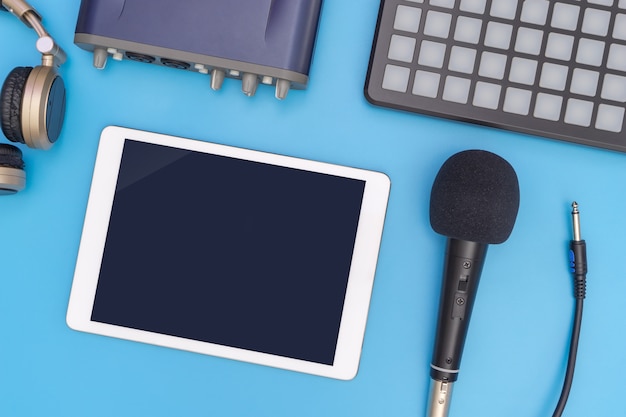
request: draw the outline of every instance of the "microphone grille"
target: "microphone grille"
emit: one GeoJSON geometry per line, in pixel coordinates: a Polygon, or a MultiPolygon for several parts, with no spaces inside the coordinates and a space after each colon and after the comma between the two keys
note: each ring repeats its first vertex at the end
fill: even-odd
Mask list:
{"type": "Polygon", "coordinates": [[[519,187],[516,173],[508,162],[496,154],[481,150],[468,150],[453,155],[443,164],[435,179],[431,192],[430,209],[430,220],[433,230],[438,233],[456,239],[488,244],[497,244],[507,240],[513,228],[519,207],[519,187]]]}

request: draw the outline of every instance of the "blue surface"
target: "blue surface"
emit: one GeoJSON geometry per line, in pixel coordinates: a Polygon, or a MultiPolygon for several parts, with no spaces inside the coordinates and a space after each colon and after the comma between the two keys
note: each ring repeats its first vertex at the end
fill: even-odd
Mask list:
{"type": "MultiPolygon", "coordinates": [[[[588,290],[576,374],[565,416],[573,417],[626,415],[623,392],[626,369],[626,327],[621,316],[626,285],[623,263],[623,236],[626,231],[626,155],[476,126],[373,107],[364,100],[363,87],[379,4],[378,0],[328,1],[324,4],[308,91],[292,91],[284,103],[273,99],[273,89],[261,85],[255,98],[244,97],[237,82],[227,79],[221,92],[210,91],[208,76],[132,62],[111,62],[103,72],[91,68],[92,56],[71,43],[80,0],[49,2],[33,0],[51,32],[70,56],[62,71],[68,90],[67,115],[60,140],[49,152],[24,149],[28,175],[27,188],[16,196],[3,197],[0,203],[0,257],[3,263],[0,283],[0,416],[418,416],[425,415],[429,366],[434,334],[445,239],[431,231],[428,219],[429,194],[433,179],[444,160],[456,152],[477,147],[500,154],[515,167],[520,180],[521,204],[516,224],[509,241],[489,248],[450,416],[551,416],[561,388],[574,306],[566,249],[571,235],[570,204],[575,198],[580,204],[583,237],[588,241],[588,290]],[[65,315],[100,130],[111,124],[206,140],[260,150],[382,171],[391,176],[392,190],[358,376],[346,382],[77,332],[66,327],[65,315]]],[[[34,47],[35,35],[9,14],[0,14],[0,38],[4,40],[0,71],[3,76],[16,66],[37,64],[40,58],[34,47]]]]}

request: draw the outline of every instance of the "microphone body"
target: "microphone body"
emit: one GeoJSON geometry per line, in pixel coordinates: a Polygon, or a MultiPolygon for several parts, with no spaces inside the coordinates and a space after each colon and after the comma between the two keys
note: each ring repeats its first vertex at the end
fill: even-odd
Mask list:
{"type": "Polygon", "coordinates": [[[436,335],[430,372],[431,384],[428,413],[428,417],[446,417],[448,414],[453,385],[458,376],[462,354],[469,326],[471,315],[479,284],[481,274],[487,252],[488,245],[480,243],[450,238],[447,243],[443,277],[440,298],[436,335]]]}
{"type": "Polygon", "coordinates": [[[516,173],[508,162],[493,153],[479,150],[470,150],[455,154],[445,162],[436,177],[431,191],[430,212],[431,225],[434,231],[447,237],[447,242],[435,340],[430,372],[431,384],[427,413],[427,417],[444,417],[448,415],[453,385],[458,378],[462,354],[477,293],[481,275],[489,244],[498,244],[507,240],[513,228],[519,206],[519,188],[516,173]]]}
{"type": "Polygon", "coordinates": [[[430,374],[433,379],[442,381],[453,382],[457,380],[463,349],[469,325],[471,315],[488,246],[480,243],[454,239],[448,239],[439,307],[437,329],[430,374]]]}

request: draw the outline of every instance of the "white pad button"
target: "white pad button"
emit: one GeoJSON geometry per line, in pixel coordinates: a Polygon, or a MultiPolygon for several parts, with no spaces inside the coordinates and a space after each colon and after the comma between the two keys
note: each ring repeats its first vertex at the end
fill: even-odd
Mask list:
{"type": "Polygon", "coordinates": [[[550,5],[550,2],[547,0],[525,0],[523,3],[521,15],[520,20],[523,22],[544,26],[545,25],[550,5]]]}
{"type": "Polygon", "coordinates": [[[604,99],[611,100],[623,103],[626,103],[626,77],[612,74],[605,74],[604,80],[601,93],[601,97],[604,99]]]}
{"type": "Polygon", "coordinates": [[[413,59],[415,49],[416,41],[414,38],[396,35],[392,35],[389,49],[388,54],[388,59],[395,60],[410,63],[413,59]]]}
{"type": "Polygon", "coordinates": [[[507,112],[512,113],[523,115],[528,115],[529,111],[531,98],[532,94],[531,91],[510,87],[507,88],[503,107],[503,110],[507,112]]]}
{"type": "Polygon", "coordinates": [[[567,61],[569,61],[571,58],[574,42],[574,36],[566,35],[558,33],[550,33],[548,37],[545,54],[547,57],[567,61]]]}
{"type": "Polygon", "coordinates": [[[613,33],[613,38],[622,40],[626,40],[626,14],[618,14],[615,19],[615,23],[613,33]]]}
{"type": "Polygon", "coordinates": [[[441,43],[424,40],[422,42],[419,54],[418,61],[420,65],[433,67],[438,68],[442,68],[444,60],[446,48],[446,45],[441,43]]]}
{"type": "Polygon", "coordinates": [[[486,4],[486,0],[461,0],[460,5],[460,10],[462,11],[480,14],[484,14],[486,4]]]}
{"type": "Polygon", "coordinates": [[[509,74],[509,79],[510,81],[528,85],[534,85],[535,79],[538,63],[537,61],[518,57],[514,57],[512,60],[511,67],[509,74]]]}
{"type": "Polygon", "coordinates": [[[447,8],[453,8],[455,3],[455,0],[430,0],[430,4],[436,6],[447,8]]]}
{"type": "Polygon", "coordinates": [[[516,14],[518,0],[498,0],[492,2],[490,13],[491,16],[496,17],[507,19],[511,20],[514,19],[516,14]]]}
{"type": "Polygon", "coordinates": [[[452,46],[449,63],[449,70],[470,74],[474,73],[474,67],[476,55],[476,50],[468,48],[457,46],[452,46]]]}
{"type": "Polygon", "coordinates": [[[486,46],[502,49],[507,49],[509,48],[512,32],[512,25],[505,24],[497,22],[492,21],[487,24],[487,28],[484,42],[486,46]]]}
{"type": "Polygon", "coordinates": [[[605,43],[601,41],[584,38],[579,40],[579,44],[575,60],[579,63],[590,65],[598,67],[602,64],[602,60],[604,55],[605,43]]]}
{"type": "Polygon", "coordinates": [[[455,102],[463,104],[467,103],[469,94],[470,87],[471,83],[469,79],[467,79],[451,76],[447,76],[445,83],[442,98],[447,101],[455,102]]]}
{"type": "Polygon", "coordinates": [[[483,52],[481,56],[481,61],[479,67],[479,75],[485,77],[503,80],[507,60],[507,56],[502,54],[498,54],[490,52],[483,52]]]}
{"type": "Polygon", "coordinates": [[[601,36],[605,36],[607,35],[611,17],[611,13],[607,11],[589,8],[585,12],[583,20],[582,29],[583,33],[591,34],[601,36]]]}
{"type": "Polygon", "coordinates": [[[414,7],[399,5],[397,8],[394,24],[394,29],[401,31],[405,31],[413,33],[417,33],[419,29],[419,26],[421,18],[422,9],[414,7]]]}
{"type": "Polygon", "coordinates": [[[424,34],[431,36],[442,38],[448,38],[450,29],[452,15],[432,10],[427,13],[426,20],[424,28],[424,34]]]}
{"type": "Polygon", "coordinates": [[[561,3],[556,3],[554,6],[551,24],[553,27],[572,31],[576,30],[580,8],[579,6],[569,4],[561,3]]]}
{"type": "Polygon", "coordinates": [[[618,107],[610,105],[600,104],[598,110],[596,121],[596,128],[613,132],[617,133],[621,132],[623,128],[625,109],[622,107],[618,107]]]}
{"type": "Polygon", "coordinates": [[[551,63],[544,63],[542,68],[542,72],[540,78],[539,85],[544,88],[562,91],[565,89],[566,81],[567,81],[568,67],[551,63]]]}
{"type": "Polygon", "coordinates": [[[482,25],[482,21],[478,19],[464,16],[460,16],[457,20],[454,36],[455,41],[464,42],[475,44],[479,43],[482,25]]]}
{"type": "Polygon", "coordinates": [[[607,67],[611,69],[618,70],[626,72],[626,45],[612,44],[609,49],[609,54],[607,63],[607,67]]]}
{"type": "Polygon", "coordinates": [[[566,123],[576,125],[587,127],[590,126],[593,109],[593,102],[570,98],[567,103],[567,107],[564,119],[566,123]]]}
{"type": "Polygon", "coordinates": [[[393,65],[387,65],[383,77],[382,88],[388,90],[406,93],[410,74],[410,69],[393,65]]]}
{"type": "Polygon", "coordinates": [[[501,86],[496,84],[489,83],[483,82],[477,82],[476,84],[473,101],[473,105],[494,110],[498,108],[500,98],[501,86]]]}
{"type": "Polygon", "coordinates": [[[560,119],[560,115],[562,106],[563,98],[555,95],[543,93],[539,93],[536,100],[534,112],[533,114],[535,117],[553,121],[557,121],[560,119]]]}
{"type": "Polygon", "coordinates": [[[543,40],[543,31],[524,27],[519,28],[514,49],[518,52],[528,54],[537,55],[540,53],[543,40]]]}
{"type": "Polygon", "coordinates": [[[575,68],[573,71],[572,80],[570,90],[573,93],[593,97],[597,94],[599,78],[599,72],[580,68],[575,68]]]}
{"type": "Polygon", "coordinates": [[[440,80],[440,74],[424,71],[418,70],[416,72],[414,84],[412,91],[413,94],[433,98],[437,97],[440,80]]]}

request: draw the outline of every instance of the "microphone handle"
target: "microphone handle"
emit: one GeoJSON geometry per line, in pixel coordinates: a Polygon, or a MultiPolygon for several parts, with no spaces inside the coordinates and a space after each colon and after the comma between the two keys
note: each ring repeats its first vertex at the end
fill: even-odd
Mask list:
{"type": "Polygon", "coordinates": [[[453,382],[457,380],[464,345],[481,274],[488,247],[487,244],[449,238],[447,242],[443,279],[440,298],[436,336],[430,373],[432,380],[428,412],[429,417],[447,416],[453,382]]]}
{"type": "Polygon", "coordinates": [[[481,274],[485,259],[488,245],[474,242],[454,239],[448,239],[446,251],[446,256],[439,308],[437,329],[431,368],[431,377],[436,380],[453,382],[457,380],[462,353],[481,274]]]}

